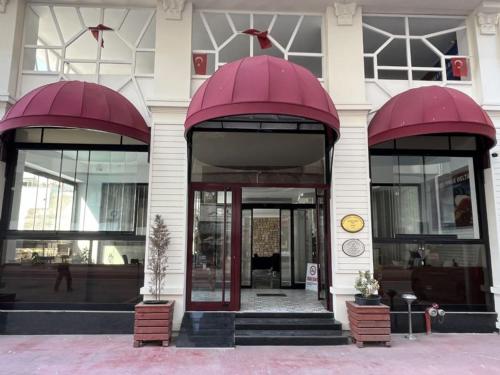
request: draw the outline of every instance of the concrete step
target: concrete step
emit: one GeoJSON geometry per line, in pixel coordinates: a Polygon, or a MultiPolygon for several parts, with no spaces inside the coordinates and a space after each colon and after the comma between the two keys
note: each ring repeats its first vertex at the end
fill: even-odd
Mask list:
{"type": "Polygon", "coordinates": [[[341,330],[341,323],[330,318],[270,318],[266,317],[248,318],[241,318],[237,317],[235,320],[235,329],[238,330],[246,329],[261,330],[341,330]]]}
{"type": "Polygon", "coordinates": [[[235,318],[320,318],[333,319],[335,315],[331,312],[240,312],[235,314],[235,318]]]}
{"type": "Polygon", "coordinates": [[[349,340],[348,336],[340,331],[334,330],[327,331],[307,330],[239,330],[235,332],[235,345],[248,346],[264,346],[268,345],[285,346],[313,346],[336,345],[345,345],[349,344],[349,340]]]}

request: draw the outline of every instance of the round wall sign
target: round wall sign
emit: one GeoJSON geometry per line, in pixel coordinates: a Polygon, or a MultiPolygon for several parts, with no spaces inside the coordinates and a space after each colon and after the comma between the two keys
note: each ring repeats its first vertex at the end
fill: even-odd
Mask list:
{"type": "Polygon", "coordinates": [[[345,241],[342,245],[342,249],[345,254],[351,257],[357,257],[363,254],[365,250],[365,246],[364,245],[360,240],[356,239],[350,239],[345,241]]]}
{"type": "Polygon", "coordinates": [[[349,214],[342,218],[341,223],[342,228],[346,231],[351,233],[355,233],[361,231],[364,227],[364,222],[363,218],[358,215],[354,214],[349,214]]]}

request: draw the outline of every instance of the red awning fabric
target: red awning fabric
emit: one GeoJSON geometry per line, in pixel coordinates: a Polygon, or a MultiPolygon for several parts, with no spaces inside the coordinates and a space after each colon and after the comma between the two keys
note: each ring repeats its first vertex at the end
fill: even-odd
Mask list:
{"type": "Polygon", "coordinates": [[[16,102],[5,115],[0,124],[0,132],[18,128],[31,127],[59,127],[88,129],[108,132],[123,135],[146,143],[150,142],[150,131],[144,119],[132,103],[119,93],[107,87],[92,83],[77,81],[61,81],[42,86],[28,93],[16,102]]]}
{"type": "Polygon", "coordinates": [[[244,58],[224,65],[202,84],[192,98],[185,123],[186,134],[196,125],[206,121],[222,117],[245,115],[270,114],[295,116],[310,119],[324,124],[328,130],[338,138],[339,132],[339,118],[333,102],[316,77],[307,69],[283,59],[270,56],[257,56],[244,58]]]}
{"type": "Polygon", "coordinates": [[[491,120],[484,110],[470,97],[462,92],[448,87],[428,86],[408,90],[392,98],[380,108],[370,123],[368,129],[370,146],[391,140],[406,137],[422,135],[442,134],[446,133],[451,134],[461,133],[481,136],[485,138],[487,147],[492,147],[496,142],[496,130],[491,120]]]}

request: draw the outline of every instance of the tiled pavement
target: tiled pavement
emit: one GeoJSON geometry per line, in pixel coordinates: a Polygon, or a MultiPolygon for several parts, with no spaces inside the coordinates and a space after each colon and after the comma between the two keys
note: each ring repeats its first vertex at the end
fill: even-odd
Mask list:
{"type": "Polygon", "coordinates": [[[12,375],[29,374],[149,374],[194,374],[199,375],[222,374],[346,374],[423,375],[500,374],[500,336],[496,334],[435,334],[427,337],[419,335],[417,341],[409,342],[401,336],[394,336],[393,347],[372,346],[359,349],[354,345],[330,347],[238,347],[234,349],[179,349],[172,347],[147,346],[140,348],[132,348],[132,335],[31,336],[0,336],[0,373],[12,375]]]}

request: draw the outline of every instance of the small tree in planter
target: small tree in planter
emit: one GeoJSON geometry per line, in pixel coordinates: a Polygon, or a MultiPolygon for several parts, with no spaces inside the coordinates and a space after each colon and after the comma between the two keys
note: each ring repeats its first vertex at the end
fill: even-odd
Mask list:
{"type": "Polygon", "coordinates": [[[153,295],[154,299],[142,302],[136,305],[135,310],[134,345],[137,348],[147,341],[161,341],[163,346],[168,346],[171,337],[174,305],[174,301],[161,301],[162,287],[165,279],[167,267],[167,252],[170,241],[168,229],[160,215],[156,215],[149,240],[150,240],[147,270],[151,272],[150,279],[149,292],[153,295]]]}
{"type": "Polygon", "coordinates": [[[160,300],[162,288],[166,273],[168,259],[167,254],[168,247],[170,243],[170,237],[168,229],[160,215],[156,215],[152,229],[152,232],[149,238],[150,242],[149,247],[150,248],[148,260],[148,265],[147,269],[151,272],[151,277],[149,291],[154,296],[154,300],[145,301],[146,304],[161,304],[167,302],[160,300]]]}
{"type": "Polygon", "coordinates": [[[390,314],[389,307],[380,303],[380,297],[378,294],[379,284],[370,271],[359,271],[355,284],[355,289],[360,293],[355,295],[355,304],[351,301],[346,301],[347,310],[348,312],[351,335],[358,347],[363,347],[365,342],[383,342],[387,346],[391,346],[391,335],[390,314]]]}
{"type": "Polygon", "coordinates": [[[369,271],[359,271],[358,276],[355,282],[355,289],[360,293],[355,295],[355,302],[359,305],[379,305],[381,297],[378,295],[379,285],[378,280],[374,279],[372,273],[369,271]]]}

